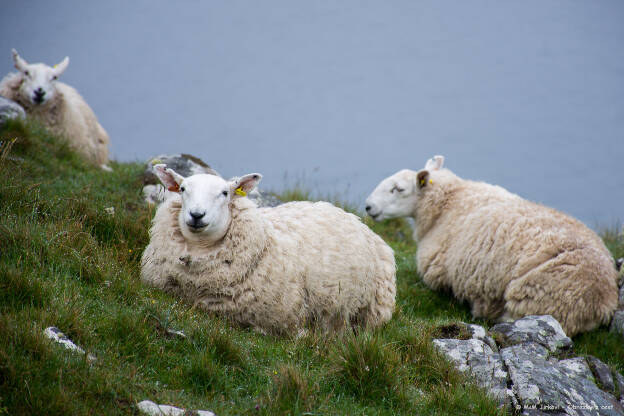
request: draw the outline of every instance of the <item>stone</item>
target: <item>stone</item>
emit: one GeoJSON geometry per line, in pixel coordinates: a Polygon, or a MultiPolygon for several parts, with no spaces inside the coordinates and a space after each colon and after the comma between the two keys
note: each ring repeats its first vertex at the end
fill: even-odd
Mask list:
{"type": "MultiPolygon", "coordinates": [[[[145,201],[149,204],[159,204],[172,194],[161,185],[153,169],[154,165],[163,163],[181,175],[185,177],[191,176],[197,174],[209,174],[221,176],[206,163],[199,158],[188,154],[176,154],[172,155],[160,155],[150,159],[146,164],[145,170],[143,176],[143,193],[145,201]]],[[[255,201],[258,207],[274,207],[279,205],[283,202],[275,195],[255,189],[247,195],[248,198],[255,201]]]]}
{"type": "MultiPolygon", "coordinates": [[[[61,345],[65,348],[77,353],[84,355],[85,351],[70,340],[61,330],[56,327],[49,327],[44,330],[44,335],[57,343],[61,345]]],[[[91,354],[87,354],[87,359],[90,363],[96,361],[96,357],[91,354]]]]}
{"type": "Polygon", "coordinates": [[[555,360],[547,360],[549,352],[544,346],[535,342],[526,342],[501,349],[500,354],[508,370],[512,385],[512,389],[522,410],[537,410],[550,414],[557,413],[571,415],[600,415],[619,416],[624,415],[624,407],[611,395],[599,388],[584,375],[573,376],[568,365],[565,369],[555,360]]]}
{"type": "Polygon", "coordinates": [[[0,127],[4,125],[8,120],[13,119],[20,118],[24,119],[26,116],[24,109],[17,103],[4,97],[0,96],[0,127]]]}
{"type": "Polygon", "coordinates": [[[610,393],[615,394],[616,390],[615,383],[609,366],[597,358],[593,356],[588,356],[587,361],[592,372],[596,380],[601,387],[606,391],[610,393]]]}
{"type": "Polygon", "coordinates": [[[216,416],[213,412],[204,410],[188,410],[168,405],[159,405],[149,400],[145,400],[137,403],[137,408],[143,413],[152,416],[216,416]]]}
{"type": "Polygon", "coordinates": [[[498,334],[503,344],[507,346],[530,342],[534,342],[547,348],[551,352],[556,352],[570,348],[573,344],[571,339],[567,337],[558,321],[549,315],[540,315],[542,316],[531,315],[515,321],[497,324],[489,330],[494,335],[498,334]]]}
{"type": "Polygon", "coordinates": [[[586,359],[583,357],[576,357],[572,358],[558,361],[559,364],[562,370],[567,373],[572,377],[580,377],[585,378],[593,382],[595,381],[593,374],[588,364],[586,359]]]}
{"type": "Polygon", "coordinates": [[[624,310],[620,310],[615,312],[614,316],[611,322],[610,329],[611,332],[617,333],[623,336],[624,336],[624,310]]]}
{"type": "Polygon", "coordinates": [[[472,339],[477,339],[487,344],[494,352],[498,352],[498,347],[495,342],[493,338],[488,335],[485,329],[481,326],[473,324],[469,324],[465,326],[472,335],[472,339]]]}
{"type": "Polygon", "coordinates": [[[504,369],[502,360],[499,354],[493,351],[491,347],[484,342],[478,339],[456,340],[458,339],[434,339],[433,342],[437,349],[445,355],[460,371],[465,372],[469,371],[473,376],[478,385],[487,389],[494,398],[498,400],[501,404],[509,402],[507,383],[508,374],[504,369]]]}
{"type": "Polygon", "coordinates": [[[168,168],[172,169],[182,176],[186,177],[198,174],[209,174],[219,176],[221,176],[205,162],[199,158],[188,154],[180,154],[166,155],[162,154],[152,158],[146,163],[143,179],[144,185],[153,184],[161,184],[156,174],[153,169],[153,166],[157,164],[165,164],[168,168]]]}

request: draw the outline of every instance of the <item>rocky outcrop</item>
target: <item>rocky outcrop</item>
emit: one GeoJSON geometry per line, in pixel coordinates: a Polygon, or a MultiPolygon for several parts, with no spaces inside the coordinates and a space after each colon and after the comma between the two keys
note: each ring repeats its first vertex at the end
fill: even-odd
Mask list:
{"type": "MultiPolygon", "coordinates": [[[[85,355],[85,351],[80,347],[71,341],[59,328],[55,327],[49,327],[44,330],[44,335],[58,344],[69,350],[82,355],[85,355]]],[[[87,354],[86,357],[89,362],[93,362],[96,361],[96,357],[91,354],[87,354]]]]}
{"type": "Polygon", "coordinates": [[[4,97],[0,96],[0,128],[5,124],[7,120],[11,119],[20,118],[24,119],[26,116],[24,109],[20,105],[15,102],[4,97]]]}
{"type": "Polygon", "coordinates": [[[145,400],[137,403],[137,408],[144,414],[152,416],[216,416],[213,412],[204,410],[188,410],[168,405],[159,405],[149,400],[145,400]]]}
{"type": "Polygon", "coordinates": [[[513,322],[497,324],[488,331],[477,325],[460,324],[464,329],[457,334],[472,334],[470,339],[435,339],[433,343],[460,371],[470,373],[477,384],[483,387],[502,405],[507,405],[519,415],[610,415],[624,415],[624,377],[611,369],[596,357],[576,357],[561,359],[562,355],[571,356],[573,344],[563,331],[559,323],[550,316],[529,316],[513,322]],[[494,348],[487,344],[489,338],[495,343],[494,348]]]}
{"type": "MultiPolygon", "coordinates": [[[[165,200],[170,193],[161,184],[152,167],[157,164],[165,164],[176,172],[185,177],[191,176],[197,174],[208,174],[220,176],[219,174],[200,158],[187,154],[175,154],[173,155],[160,155],[150,159],[146,164],[143,176],[143,192],[145,201],[150,204],[158,204],[165,200]]],[[[270,193],[254,190],[248,194],[248,198],[254,200],[259,207],[273,207],[283,203],[276,196],[270,193]]]]}

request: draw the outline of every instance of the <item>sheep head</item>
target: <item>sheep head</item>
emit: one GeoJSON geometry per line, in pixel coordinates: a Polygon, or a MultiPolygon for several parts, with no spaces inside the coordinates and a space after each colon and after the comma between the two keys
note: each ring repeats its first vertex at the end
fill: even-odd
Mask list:
{"type": "Polygon", "coordinates": [[[424,169],[417,172],[412,170],[404,169],[385,179],[379,184],[366,200],[366,211],[374,220],[379,221],[386,219],[393,218],[412,216],[414,212],[414,209],[420,195],[431,185],[430,172],[442,169],[444,160],[444,156],[436,156],[428,160],[424,169]]]}
{"type": "Polygon", "coordinates": [[[56,93],[55,82],[58,78],[66,69],[69,64],[69,58],[65,57],[61,62],[53,67],[41,63],[31,64],[27,63],[13,48],[12,52],[14,64],[21,74],[22,80],[19,91],[22,98],[26,103],[34,105],[42,105],[52,99],[56,93]]]}
{"type": "Polygon", "coordinates": [[[158,164],[153,167],[159,179],[168,190],[179,193],[182,201],[182,205],[178,220],[180,229],[185,239],[193,241],[200,241],[204,244],[213,244],[223,238],[227,232],[231,221],[231,202],[236,198],[242,197],[255,188],[263,176],[255,172],[241,177],[236,177],[228,181],[216,175],[204,174],[193,175],[185,178],[163,164],[158,164]]]}

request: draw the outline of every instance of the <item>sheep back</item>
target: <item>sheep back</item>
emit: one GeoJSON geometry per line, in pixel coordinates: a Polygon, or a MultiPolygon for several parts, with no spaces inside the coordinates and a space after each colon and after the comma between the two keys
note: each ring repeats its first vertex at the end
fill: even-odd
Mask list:
{"type": "Polygon", "coordinates": [[[346,325],[378,326],[391,318],[395,299],[395,264],[392,250],[355,216],[327,203],[293,202],[273,208],[258,208],[246,198],[234,200],[232,211],[232,221],[226,236],[214,246],[206,247],[185,241],[179,229],[178,217],[181,204],[179,198],[173,197],[163,203],[157,210],[151,231],[151,240],[143,255],[141,276],[143,281],[187,299],[206,310],[227,316],[240,324],[251,326],[261,331],[280,334],[293,334],[307,325],[329,330],[340,330],[346,325]]]}
{"type": "Polygon", "coordinates": [[[528,315],[550,314],[560,322],[568,335],[590,330],[601,324],[608,323],[617,306],[617,276],[610,253],[600,238],[582,223],[560,212],[523,199],[497,186],[459,179],[447,171],[441,171],[433,180],[442,190],[434,191],[420,203],[417,213],[426,212],[420,230],[416,230],[419,247],[417,256],[418,268],[427,284],[434,288],[449,288],[460,299],[470,301],[474,317],[515,319],[528,315]]]}

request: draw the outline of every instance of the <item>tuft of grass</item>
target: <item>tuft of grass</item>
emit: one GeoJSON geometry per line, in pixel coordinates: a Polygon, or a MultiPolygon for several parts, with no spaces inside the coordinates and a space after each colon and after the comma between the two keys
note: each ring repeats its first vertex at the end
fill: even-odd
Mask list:
{"type": "Polygon", "coordinates": [[[337,387],[360,399],[376,402],[383,402],[387,401],[393,404],[404,399],[404,371],[400,355],[391,345],[386,344],[384,339],[377,334],[364,332],[357,335],[345,337],[336,347],[332,355],[333,367],[333,375],[337,387]]]}
{"type": "Polygon", "coordinates": [[[272,380],[272,388],[265,398],[266,403],[262,408],[262,414],[273,415],[286,415],[308,413],[312,412],[317,406],[319,387],[315,384],[311,385],[305,375],[294,365],[286,365],[282,364],[275,370],[272,380]]]}

